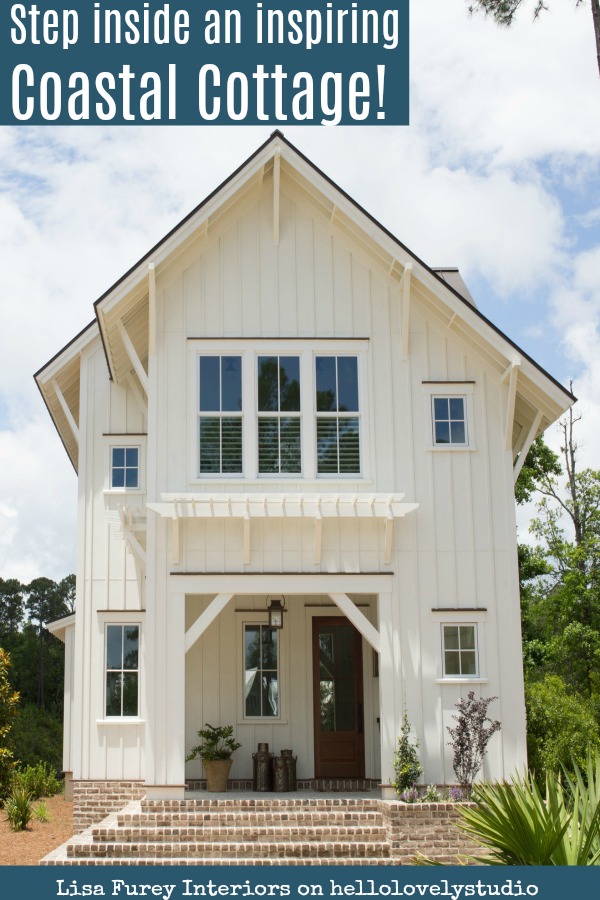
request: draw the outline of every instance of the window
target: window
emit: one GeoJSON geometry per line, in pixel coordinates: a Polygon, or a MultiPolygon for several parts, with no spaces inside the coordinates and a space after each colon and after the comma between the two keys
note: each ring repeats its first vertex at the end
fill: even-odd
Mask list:
{"type": "Polygon", "coordinates": [[[434,445],[466,446],[467,442],[467,435],[465,401],[464,396],[451,396],[449,397],[433,397],[433,435],[434,445]]]}
{"type": "Polygon", "coordinates": [[[444,676],[477,676],[477,662],[476,625],[442,625],[444,676]]]}
{"type": "Polygon", "coordinates": [[[300,360],[298,356],[259,356],[257,376],[258,398],[258,474],[297,474],[301,472],[300,370],[300,360]]]}
{"type": "Polygon", "coordinates": [[[111,625],[106,626],[105,634],[106,648],[106,687],[105,710],[107,717],[133,717],[138,715],[139,699],[139,625],[111,625]]]}
{"type": "Polygon", "coordinates": [[[242,474],[242,373],[241,356],[213,356],[200,356],[199,373],[199,474],[242,474]]]}
{"type": "Polygon", "coordinates": [[[360,465],[358,367],[356,356],[316,356],[316,415],[317,471],[319,475],[332,474],[360,474],[360,465]]]}
{"type": "Polygon", "coordinates": [[[134,489],[139,489],[139,447],[122,447],[112,447],[111,454],[111,488],[134,489]]]}
{"type": "Polygon", "coordinates": [[[258,624],[244,624],[244,717],[276,717],[280,716],[279,697],[279,634],[277,629],[269,629],[268,625],[258,624]]]}

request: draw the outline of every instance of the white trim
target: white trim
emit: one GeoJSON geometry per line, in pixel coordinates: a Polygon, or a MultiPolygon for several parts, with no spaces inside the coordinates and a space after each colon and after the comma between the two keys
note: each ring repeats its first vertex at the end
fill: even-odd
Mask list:
{"type": "Polygon", "coordinates": [[[438,381],[440,382],[422,384],[424,400],[424,412],[426,428],[425,448],[430,451],[441,452],[463,452],[468,451],[472,452],[477,450],[474,420],[473,399],[475,385],[473,383],[449,382],[438,381]],[[436,444],[435,439],[433,402],[434,398],[455,398],[461,396],[464,400],[465,427],[466,433],[466,444],[436,444]]]}
{"type": "Polygon", "coordinates": [[[287,665],[289,627],[284,627],[278,631],[278,692],[279,714],[275,716],[246,716],[245,711],[244,676],[245,672],[245,645],[244,638],[246,625],[268,625],[266,606],[263,612],[259,610],[249,611],[235,611],[235,623],[236,633],[235,637],[236,653],[236,695],[237,699],[236,712],[238,725],[254,726],[283,725],[289,724],[288,705],[288,690],[291,674],[287,665]]]}
{"type": "MultiPolygon", "coordinates": [[[[471,683],[481,678],[482,667],[479,649],[480,642],[479,629],[480,622],[465,620],[461,621],[440,622],[441,668],[442,673],[441,680],[451,682],[471,683]],[[444,629],[447,627],[473,627],[474,633],[475,672],[471,675],[464,674],[452,675],[448,675],[445,671],[445,655],[446,651],[444,629]]],[[[457,651],[459,655],[459,663],[461,650],[459,640],[459,647],[457,651]]]]}
{"type": "Polygon", "coordinates": [[[349,574],[345,573],[290,574],[282,573],[265,573],[195,574],[170,574],[170,595],[189,594],[213,594],[227,592],[242,596],[246,595],[275,593],[292,594],[327,594],[332,591],[340,593],[357,594],[362,593],[371,595],[383,592],[389,593],[393,592],[394,578],[392,573],[349,574]]]}

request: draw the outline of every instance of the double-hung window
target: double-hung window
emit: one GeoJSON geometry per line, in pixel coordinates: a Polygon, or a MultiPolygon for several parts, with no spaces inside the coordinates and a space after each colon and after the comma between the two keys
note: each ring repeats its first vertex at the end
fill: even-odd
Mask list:
{"type": "Polygon", "coordinates": [[[139,625],[127,624],[120,625],[108,624],[105,631],[106,663],[105,712],[107,717],[138,717],[139,701],[139,644],[140,630],[139,625]]]}
{"type": "Polygon", "coordinates": [[[328,356],[316,356],[315,364],[317,468],[318,475],[360,474],[359,400],[358,377],[358,361],[356,356],[328,356]]]}
{"type": "Polygon", "coordinates": [[[271,474],[301,474],[301,416],[300,393],[300,360],[298,356],[258,356],[257,365],[258,431],[258,471],[260,475],[271,474]]]}
{"type": "Polygon", "coordinates": [[[442,635],[444,676],[451,677],[463,676],[472,677],[478,675],[477,660],[477,641],[476,624],[447,624],[442,626],[442,635]]]}
{"type": "Polygon", "coordinates": [[[244,717],[266,717],[271,718],[280,716],[279,680],[279,631],[263,624],[244,624],[244,717]]]}
{"type": "Polygon", "coordinates": [[[243,470],[242,463],[242,360],[240,355],[205,355],[200,357],[199,374],[199,475],[214,474],[241,474],[243,470]]]}

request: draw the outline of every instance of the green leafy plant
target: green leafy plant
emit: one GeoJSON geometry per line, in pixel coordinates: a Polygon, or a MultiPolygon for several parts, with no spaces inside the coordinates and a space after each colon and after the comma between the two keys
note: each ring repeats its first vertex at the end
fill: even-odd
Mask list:
{"type": "Polygon", "coordinates": [[[50,815],[47,808],[46,804],[42,801],[33,809],[33,813],[36,819],[41,823],[48,823],[50,820],[50,815]]]}
{"type": "MultiPolygon", "coordinates": [[[[587,770],[582,773],[575,763],[576,778],[566,775],[566,787],[555,773],[547,773],[544,792],[541,790],[533,774],[512,778],[509,782],[493,784],[478,784],[473,788],[471,804],[460,807],[461,828],[486,851],[486,855],[460,858],[459,862],[493,865],[582,866],[600,865],[600,755],[597,751],[595,756],[589,755],[587,770]]],[[[420,865],[438,864],[420,855],[414,861],[420,865]]]]}
{"type": "Polygon", "coordinates": [[[24,830],[31,820],[33,813],[32,805],[30,795],[22,788],[16,787],[7,799],[5,805],[5,809],[6,815],[11,831],[16,832],[24,830]]]}
{"type": "Polygon", "coordinates": [[[203,760],[225,760],[230,759],[232,755],[241,745],[237,742],[233,736],[233,725],[216,727],[206,723],[204,729],[198,730],[198,736],[202,739],[202,743],[191,749],[190,754],[186,757],[186,761],[190,761],[199,757],[203,760]]]}
{"type": "Polygon", "coordinates": [[[52,796],[60,792],[62,787],[60,782],[48,764],[40,761],[37,765],[25,767],[16,771],[14,778],[14,786],[24,789],[30,796],[32,800],[52,796]]]}
{"type": "Polygon", "coordinates": [[[439,793],[435,784],[429,784],[427,787],[423,797],[423,802],[432,803],[439,802],[440,798],[439,793]]]}
{"type": "Polygon", "coordinates": [[[465,795],[469,796],[475,778],[482,766],[488,743],[493,735],[501,726],[499,721],[492,721],[487,715],[487,710],[490,703],[497,699],[496,697],[475,699],[474,691],[469,691],[466,699],[461,697],[455,706],[459,714],[453,716],[457,723],[455,728],[447,728],[452,739],[449,743],[453,750],[453,767],[458,782],[465,795]]]}
{"type": "Polygon", "coordinates": [[[419,740],[411,741],[411,726],[405,710],[403,718],[403,723],[394,758],[394,766],[395,778],[392,784],[396,791],[398,797],[413,787],[422,774],[423,770],[418,757],[419,740]]]}

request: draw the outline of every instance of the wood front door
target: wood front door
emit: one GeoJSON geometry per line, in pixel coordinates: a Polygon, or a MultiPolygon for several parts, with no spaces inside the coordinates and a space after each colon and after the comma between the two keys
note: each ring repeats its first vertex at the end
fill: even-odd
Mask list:
{"type": "Polygon", "coordinates": [[[315,777],[338,778],[364,778],[364,728],[362,670],[362,639],[360,634],[348,620],[342,617],[313,618],[313,693],[315,749],[315,777]]]}

